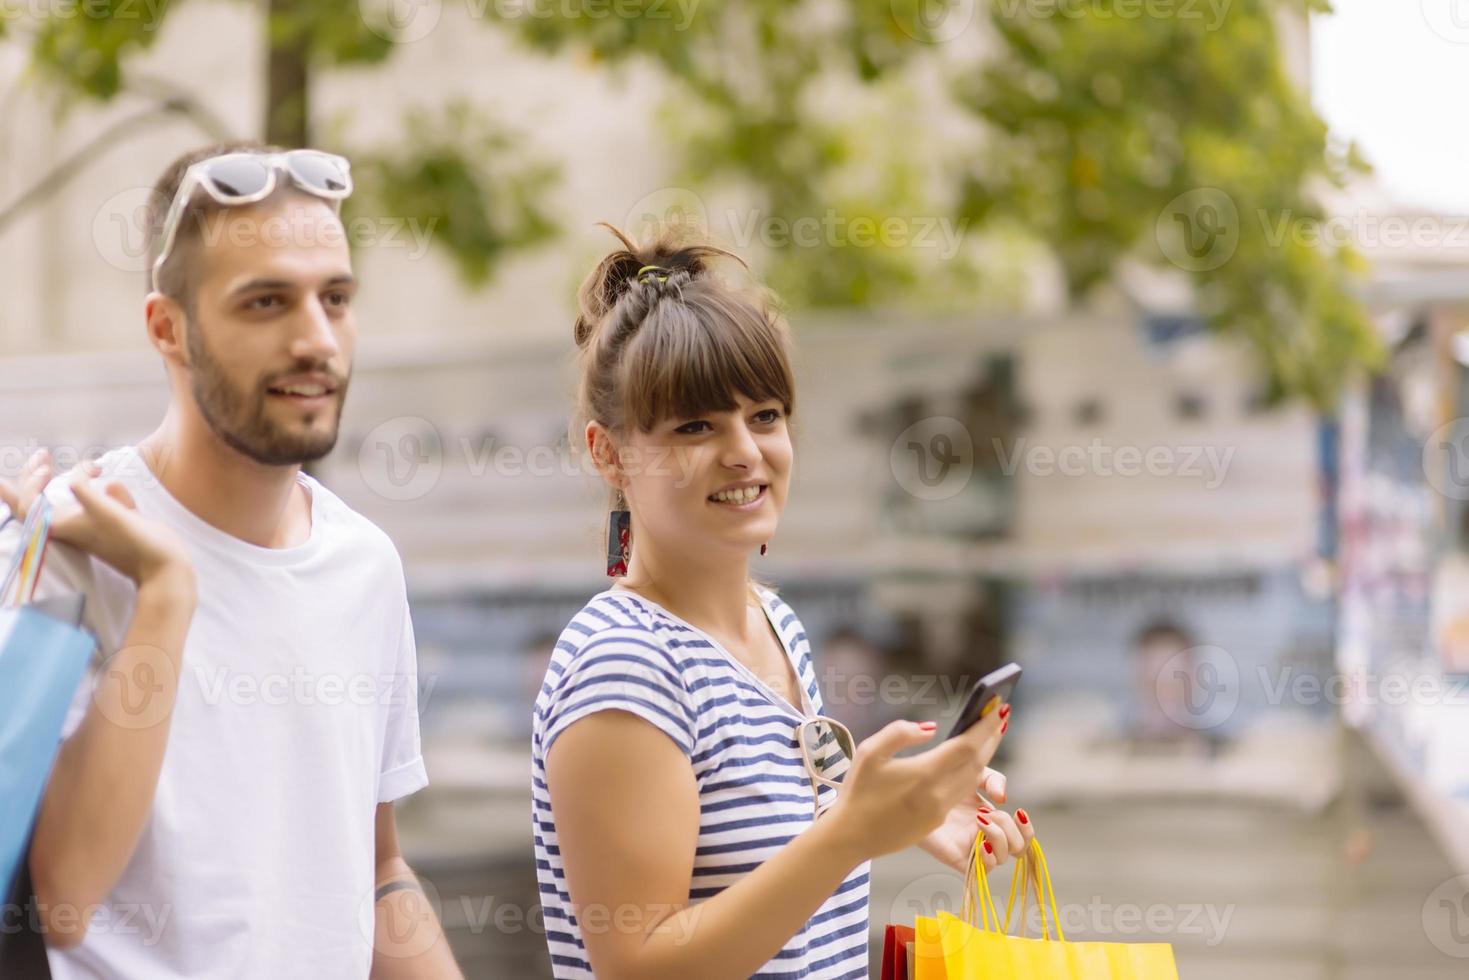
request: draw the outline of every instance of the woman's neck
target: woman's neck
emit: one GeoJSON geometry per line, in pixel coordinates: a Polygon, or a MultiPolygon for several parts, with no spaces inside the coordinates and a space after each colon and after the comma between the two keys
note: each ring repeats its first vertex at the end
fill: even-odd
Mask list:
{"type": "Polygon", "coordinates": [[[716,635],[743,637],[748,631],[750,595],[747,560],[723,554],[718,561],[702,560],[688,554],[668,553],[674,549],[660,549],[651,541],[638,542],[636,536],[627,575],[618,580],[618,585],[643,595],[690,623],[716,635]]]}

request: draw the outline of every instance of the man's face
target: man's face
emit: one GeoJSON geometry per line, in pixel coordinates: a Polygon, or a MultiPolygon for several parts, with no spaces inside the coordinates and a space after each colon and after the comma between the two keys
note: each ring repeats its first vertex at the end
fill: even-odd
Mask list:
{"type": "Polygon", "coordinates": [[[309,462],[326,456],[335,444],[351,369],[356,334],[351,305],[356,288],[344,229],[329,203],[291,192],[253,206],[228,209],[210,216],[202,225],[193,263],[195,308],[186,328],[190,388],[198,411],[216,435],[235,450],[261,464],[282,466],[309,462]]]}

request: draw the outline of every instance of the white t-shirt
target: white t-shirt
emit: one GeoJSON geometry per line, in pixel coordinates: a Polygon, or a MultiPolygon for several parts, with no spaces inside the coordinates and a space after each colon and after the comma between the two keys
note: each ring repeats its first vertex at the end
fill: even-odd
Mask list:
{"type": "MultiPolygon", "coordinates": [[[[101,457],[103,476],[126,484],[143,513],[171,525],[186,542],[196,567],[199,603],[187,637],[175,708],[154,803],[134,855],[78,947],[49,953],[55,979],[160,980],[220,978],[366,978],[371,971],[376,807],[427,785],[419,740],[415,648],[400,559],[389,537],[309,476],[299,476],[311,499],[311,537],[299,546],[273,550],[250,544],[206,524],[170,495],[129,446],[101,457]]],[[[88,628],[98,636],[97,659],[73,701],[62,735],[69,738],[91,706],[92,677],[124,639],[136,593],[131,582],[99,561],[52,542],[36,597],[85,591],[88,628]]],[[[149,718],[146,672],[140,666],[127,689],[140,722],[149,718]]],[[[0,540],[0,556],[12,553],[19,526],[13,522],[0,540]]],[[[71,496],[59,477],[46,492],[57,502],[71,496]]]]}

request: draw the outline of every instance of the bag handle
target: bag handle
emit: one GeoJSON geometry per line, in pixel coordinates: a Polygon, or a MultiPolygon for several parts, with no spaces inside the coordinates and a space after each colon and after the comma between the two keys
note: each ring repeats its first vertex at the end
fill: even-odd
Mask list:
{"type": "Polygon", "coordinates": [[[1050,868],[1046,866],[1046,854],[1040,845],[1040,840],[1033,839],[1022,853],[1011,881],[1011,895],[1005,909],[1005,932],[1008,933],[1012,910],[1015,906],[1015,888],[1021,890],[1021,899],[1019,923],[1023,931],[1028,895],[1031,889],[1036,890],[1036,907],[1040,909],[1040,933],[1043,939],[1050,940],[1050,924],[1055,923],[1057,942],[1066,942],[1066,935],[1061,929],[1061,914],[1056,907],[1056,889],[1050,881],[1050,868]],[[1046,906],[1050,906],[1050,921],[1046,920],[1046,906]]]}
{"type": "Polygon", "coordinates": [[[1043,851],[1038,840],[1033,838],[1019,859],[1012,877],[1005,917],[1002,925],[993,899],[981,855],[984,833],[977,834],[966,870],[965,891],[960,918],[986,931],[1008,934],[1017,893],[1021,896],[1020,916],[1017,920],[1023,935],[1026,909],[1030,892],[1034,889],[1041,920],[1041,939],[1051,940],[1051,924],[1055,923],[1056,941],[1065,942],[1053,887],[1043,851]],[[977,911],[982,921],[975,921],[977,911]],[[1051,919],[1046,916],[1048,905],[1051,919]]]}
{"type": "Polygon", "coordinates": [[[12,556],[3,581],[0,585],[0,608],[18,607],[32,601],[48,545],[51,522],[51,507],[48,498],[40,495],[32,506],[22,527],[21,545],[12,556]]]}

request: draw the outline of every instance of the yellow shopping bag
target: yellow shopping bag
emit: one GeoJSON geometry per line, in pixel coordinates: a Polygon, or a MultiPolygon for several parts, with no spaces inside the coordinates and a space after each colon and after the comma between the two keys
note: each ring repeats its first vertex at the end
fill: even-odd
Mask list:
{"type": "Polygon", "coordinates": [[[1038,841],[1033,841],[1019,859],[1012,880],[1003,926],[992,898],[979,849],[983,842],[980,834],[970,858],[960,916],[940,911],[936,918],[920,917],[915,921],[914,980],[1178,980],[1172,948],[1168,943],[1068,942],[1064,937],[1044,854],[1038,841]],[[1023,931],[1029,893],[1034,890],[1041,924],[1041,938],[1008,935],[1017,894],[1021,897],[1019,923],[1023,931]]]}

